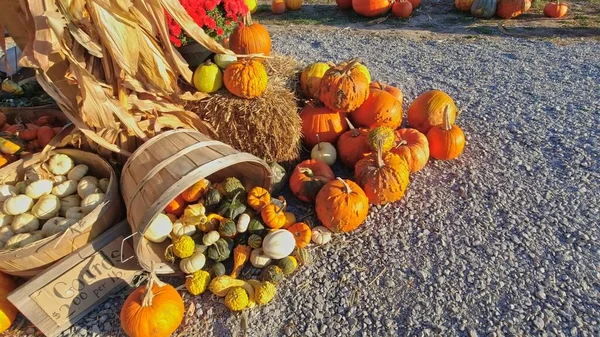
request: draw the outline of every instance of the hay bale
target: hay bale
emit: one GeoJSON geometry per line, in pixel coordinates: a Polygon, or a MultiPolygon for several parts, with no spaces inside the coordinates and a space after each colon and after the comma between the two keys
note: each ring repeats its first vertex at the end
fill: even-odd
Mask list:
{"type": "Polygon", "coordinates": [[[294,93],[298,80],[299,63],[291,57],[277,56],[264,62],[269,76],[269,82],[266,92],[260,97],[253,99],[245,99],[234,96],[225,89],[219,91],[200,101],[190,102],[186,108],[198,114],[201,119],[213,127],[215,134],[211,135],[215,139],[224,142],[241,151],[248,152],[269,162],[284,162],[295,161],[299,157],[302,123],[298,113],[297,98],[294,93]]]}

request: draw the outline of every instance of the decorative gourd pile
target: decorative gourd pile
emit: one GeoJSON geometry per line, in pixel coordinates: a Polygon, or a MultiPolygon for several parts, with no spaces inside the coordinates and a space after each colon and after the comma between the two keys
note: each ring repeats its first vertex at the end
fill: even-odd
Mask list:
{"type": "Polygon", "coordinates": [[[208,289],[214,294],[224,298],[225,305],[233,311],[268,303],[276,295],[276,286],[284,277],[293,273],[300,264],[308,264],[311,256],[305,247],[312,241],[322,245],[330,240],[331,232],[325,227],[310,228],[306,223],[296,221],[294,214],[286,211],[286,202],[283,197],[273,198],[265,188],[257,187],[247,190],[237,178],[230,177],[215,185],[206,179],[202,179],[187,189],[167,206],[152,222],[144,235],[150,241],[158,243],[171,239],[172,243],[165,252],[166,259],[173,263],[177,263],[182,271],[187,274],[185,285],[191,295],[200,295],[208,289]],[[249,263],[254,267],[263,269],[259,279],[239,280],[243,267],[249,263]]]}
{"type": "Polygon", "coordinates": [[[98,178],[87,174],[88,167],[82,164],[76,165],[72,158],[64,154],[55,154],[49,158],[47,162],[30,166],[25,173],[25,179],[13,185],[0,185],[0,202],[2,206],[0,213],[0,249],[16,249],[65,231],[91,212],[104,201],[109,182],[108,178],[98,178]]]}
{"type": "Polygon", "coordinates": [[[32,153],[38,152],[46,146],[63,127],[57,124],[56,119],[52,116],[42,116],[32,123],[22,123],[18,116],[14,124],[7,123],[7,116],[0,111],[0,168],[23,157],[32,153]]]}

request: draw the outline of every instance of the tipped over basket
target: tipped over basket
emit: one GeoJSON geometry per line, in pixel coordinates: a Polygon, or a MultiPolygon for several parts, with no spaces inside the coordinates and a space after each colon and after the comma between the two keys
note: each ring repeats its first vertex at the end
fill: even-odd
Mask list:
{"type": "Polygon", "coordinates": [[[186,189],[204,177],[212,181],[220,181],[228,177],[237,177],[247,188],[258,186],[270,189],[272,185],[272,177],[270,169],[266,162],[250,154],[237,151],[228,145],[211,139],[197,131],[180,129],[163,133],[151,139],[140,147],[127,161],[122,171],[121,188],[127,211],[127,218],[134,234],[134,250],[141,267],[148,271],[154,261],[157,274],[171,274],[179,271],[178,266],[168,263],[164,256],[165,250],[169,244],[167,240],[160,244],[151,242],[145,238],[144,234],[152,220],[174,199],[186,189]]]}
{"type": "Polygon", "coordinates": [[[33,242],[19,248],[8,248],[0,250],[0,271],[20,277],[29,278],[34,276],[55,262],[88,243],[116,223],[122,218],[123,205],[119,194],[117,177],[111,166],[104,160],[96,154],[72,149],[57,149],[49,151],[47,148],[45,151],[17,161],[5,167],[0,170],[0,183],[13,185],[19,181],[23,181],[26,169],[40,163],[54,154],[65,154],[72,158],[75,164],[86,164],[89,168],[89,174],[96,177],[109,179],[105,200],[96,207],[89,213],[61,233],[57,233],[38,241],[33,242]]]}

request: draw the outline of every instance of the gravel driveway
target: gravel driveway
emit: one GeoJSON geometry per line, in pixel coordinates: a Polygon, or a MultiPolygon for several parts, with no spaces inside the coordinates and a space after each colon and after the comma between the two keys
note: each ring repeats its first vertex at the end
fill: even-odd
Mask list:
{"type": "MultiPolygon", "coordinates": [[[[408,192],[401,202],[373,210],[366,224],[351,235],[335,237],[334,243],[314,250],[317,260],[313,266],[303,268],[281,285],[274,303],[251,311],[248,318],[231,314],[208,294],[194,299],[196,312],[181,329],[181,336],[241,336],[247,322],[247,336],[600,336],[600,149],[600,43],[580,42],[562,46],[543,41],[449,37],[419,41],[377,32],[304,28],[292,26],[273,30],[274,51],[297,57],[306,63],[321,60],[341,61],[356,56],[363,57],[375,79],[396,84],[406,93],[405,108],[421,92],[435,88],[449,92],[463,111],[458,120],[469,141],[462,156],[451,162],[431,161],[424,170],[411,176],[408,192]]],[[[102,334],[112,336],[119,335],[118,311],[126,294],[115,297],[62,336],[102,334]]]]}

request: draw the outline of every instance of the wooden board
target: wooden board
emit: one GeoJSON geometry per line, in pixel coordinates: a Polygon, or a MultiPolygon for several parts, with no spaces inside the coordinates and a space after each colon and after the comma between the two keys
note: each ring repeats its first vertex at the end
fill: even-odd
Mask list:
{"type": "MultiPolygon", "coordinates": [[[[121,246],[123,239],[130,234],[130,227],[126,221],[122,221],[109,229],[91,242],[38,275],[8,295],[8,300],[42,332],[49,337],[54,337],[74,324],[106,299],[112,294],[129,284],[137,274],[141,272],[135,258],[121,264],[121,246]]],[[[123,252],[124,259],[134,255],[130,240],[123,243],[123,252]]]]}

